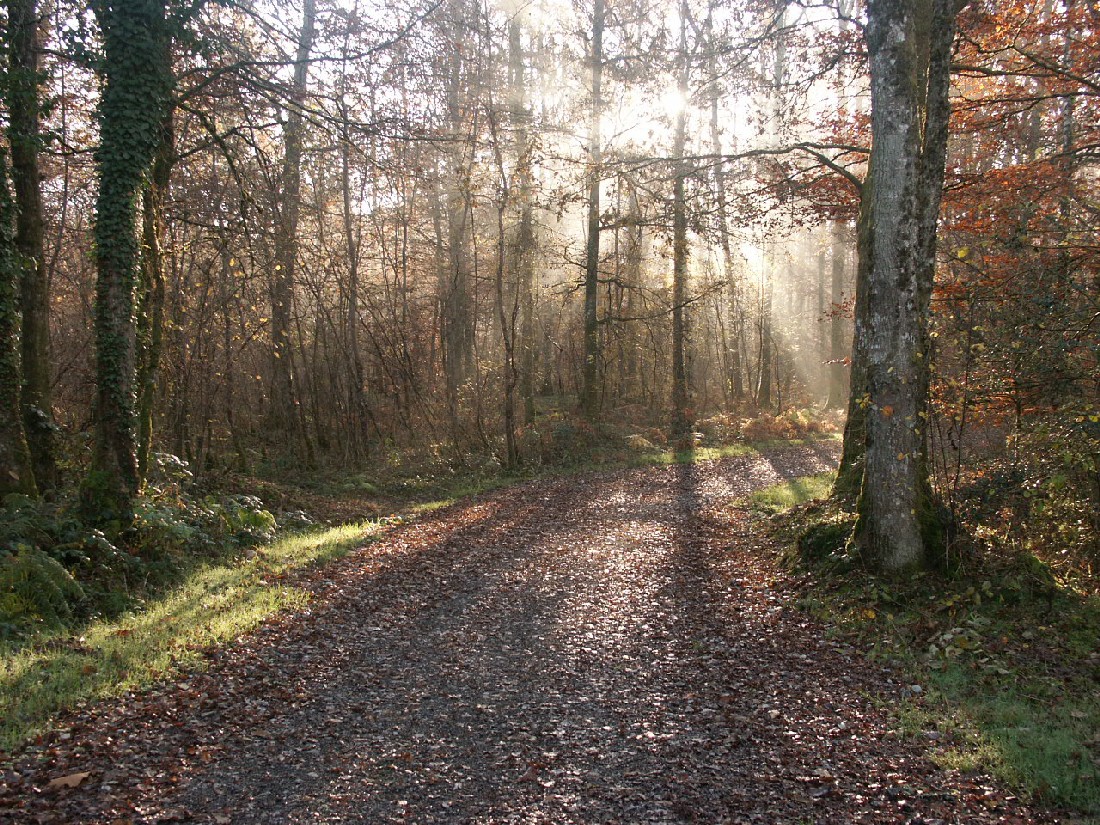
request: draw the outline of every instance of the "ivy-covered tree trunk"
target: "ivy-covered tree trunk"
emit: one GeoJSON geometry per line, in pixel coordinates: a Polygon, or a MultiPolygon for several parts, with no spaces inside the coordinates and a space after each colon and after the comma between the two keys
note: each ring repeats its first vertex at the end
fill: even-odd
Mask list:
{"type": "Polygon", "coordinates": [[[103,90],[99,108],[100,144],[95,156],[99,186],[94,233],[97,276],[94,316],[96,353],[96,435],[91,469],[83,490],[83,506],[87,517],[98,522],[130,520],[139,483],[135,405],[136,358],[135,333],[135,295],[139,265],[138,202],[145,176],[155,156],[172,89],[172,77],[166,44],[168,38],[164,0],[129,0],[123,3],[101,2],[95,6],[104,40],[103,90]]]}
{"type": "Polygon", "coordinates": [[[21,394],[19,285],[21,268],[13,231],[13,207],[7,181],[7,159],[0,152],[0,496],[12,493],[35,495],[36,488],[31,459],[24,433],[20,402],[21,394]]]}
{"type": "Polygon", "coordinates": [[[20,267],[20,305],[22,313],[22,406],[26,439],[31,454],[36,484],[42,490],[54,489],[58,482],[52,403],[49,316],[50,298],[44,251],[44,229],[39,165],[42,74],[39,65],[41,49],[37,0],[7,0],[8,22],[7,28],[8,68],[6,89],[11,157],[11,178],[17,209],[14,238],[20,267]]]}
{"type": "Polygon", "coordinates": [[[868,328],[866,332],[867,377],[865,470],[854,542],[864,561],[887,574],[927,566],[943,543],[943,529],[930,488],[925,448],[929,374],[928,321],[934,267],[936,223],[942,189],[947,135],[949,70],[955,18],[961,6],[956,0],[870,0],[866,32],[872,89],[872,157],[869,175],[871,201],[869,230],[868,328]]]}

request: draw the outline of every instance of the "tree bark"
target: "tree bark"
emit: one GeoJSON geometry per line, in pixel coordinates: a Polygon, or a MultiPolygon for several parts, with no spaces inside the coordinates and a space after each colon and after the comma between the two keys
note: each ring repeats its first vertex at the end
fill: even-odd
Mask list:
{"type": "Polygon", "coordinates": [[[164,327],[163,319],[165,295],[164,244],[166,233],[164,213],[174,158],[174,121],[169,111],[160,127],[160,140],[149,181],[142,194],[143,223],[142,236],[140,302],[137,320],[138,361],[137,374],[138,402],[138,466],[140,478],[143,482],[147,475],[154,434],[153,422],[164,327]]]}
{"type": "Polygon", "coordinates": [[[853,333],[847,414],[843,438],[842,454],[832,494],[849,506],[856,502],[863,484],[869,399],[867,382],[868,368],[867,364],[870,327],[870,301],[872,261],[871,242],[873,227],[874,180],[872,175],[875,159],[873,154],[861,190],[860,210],[857,218],[856,241],[857,263],[853,333]]]}
{"type": "Polygon", "coordinates": [[[370,415],[365,392],[365,374],[359,334],[360,317],[360,244],[356,233],[352,202],[351,179],[351,125],[347,95],[348,45],[346,38],[343,50],[339,90],[341,183],[343,228],[348,279],[347,284],[347,312],[345,320],[345,335],[350,370],[348,400],[351,422],[350,449],[353,459],[357,461],[367,456],[367,437],[370,415]]]}
{"type": "Polygon", "coordinates": [[[869,235],[870,275],[868,285],[866,461],[854,542],[864,561],[877,570],[893,574],[927,566],[942,548],[944,527],[939,517],[929,482],[925,443],[928,396],[928,319],[934,269],[936,224],[943,181],[949,108],[947,95],[957,0],[870,0],[866,33],[871,72],[873,145],[870,174],[872,203],[869,235]]]}
{"type": "Polygon", "coordinates": [[[535,418],[534,396],[536,343],[535,338],[535,303],[536,283],[534,262],[535,248],[533,201],[532,161],[528,130],[530,119],[528,108],[524,56],[522,47],[520,21],[514,18],[509,29],[509,55],[512,92],[510,106],[516,144],[518,191],[520,214],[515,243],[515,262],[521,298],[520,356],[519,363],[519,387],[524,406],[524,422],[530,424],[535,418]]]}
{"type": "Polygon", "coordinates": [[[672,291],[672,347],[671,432],[674,437],[689,433],[692,424],[688,407],[688,393],[685,357],[685,315],[688,251],[686,197],[685,191],[687,172],[684,156],[686,140],[687,102],[689,65],[687,51],[687,10],[685,4],[681,3],[680,11],[679,70],[678,91],[685,98],[677,115],[673,147],[674,180],[673,185],[673,268],[672,291]]]}
{"type": "Polygon", "coordinates": [[[445,198],[446,214],[447,270],[442,290],[441,339],[451,428],[456,438],[458,433],[460,390],[470,378],[474,367],[474,304],[471,292],[474,264],[471,260],[470,238],[472,234],[471,186],[472,160],[470,145],[471,138],[466,134],[469,91],[464,74],[468,71],[463,55],[467,12],[462,1],[453,4],[452,24],[455,28],[451,57],[447,103],[450,144],[447,150],[446,167],[447,176],[445,198]]]}
{"type": "Polygon", "coordinates": [[[21,397],[19,283],[22,273],[20,255],[12,225],[14,208],[8,187],[6,158],[0,152],[0,496],[17,493],[34,496],[37,491],[31,459],[25,435],[20,401],[21,397]]]}
{"type": "Polygon", "coordinates": [[[845,357],[844,319],[839,309],[844,301],[845,256],[844,221],[834,219],[831,223],[830,254],[831,258],[829,323],[828,376],[828,395],[826,405],[826,409],[838,409],[843,406],[847,397],[845,383],[846,370],[843,361],[845,357]]]}
{"type": "Polygon", "coordinates": [[[44,247],[44,225],[39,165],[42,74],[40,70],[40,21],[36,0],[8,0],[7,46],[9,59],[6,94],[9,122],[8,132],[11,155],[11,178],[16,207],[15,242],[21,270],[20,287],[22,366],[22,407],[26,439],[33,463],[35,481],[41,491],[55,489],[59,481],[52,407],[50,333],[49,321],[50,291],[44,247]]]}

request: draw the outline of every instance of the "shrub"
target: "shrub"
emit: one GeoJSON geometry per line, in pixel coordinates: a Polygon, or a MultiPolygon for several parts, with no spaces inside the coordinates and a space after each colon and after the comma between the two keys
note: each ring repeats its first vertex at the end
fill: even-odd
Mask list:
{"type": "Polygon", "coordinates": [[[704,437],[708,443],[728,444],[741,436],[741,429],[742,423],[739,417],[728,413],[719,413],[708,418],[697,421],[694,426],[704,437]]]}
{"type": "MultiPolygon", "coordinates": [[[[23,639],[41,628],[54,628],[95,615],[114,616],[131,607],[144,596],[174,584],[194,565],[252,548],[275,538],[276,520],[259,499],[250,495],[195,497],[192,476],[186,462],[168,454],[157,454],[146,491],[136,502],[134,523],[111,530],[91,529],[64,500],[47,502],[20,496],[9,496],[0,510],[0,629],[4,638],[23,639]]],[[[309,524],[309,517],[298,511],[288,516],[297,526],[309,524]]]]}
{"type": "Polygon", "coordinates": [[[778,439],[793,439],[830,431],[834,428],[830,423],[816,416],[811,409],[791,409],[776,415],[762,413],[754,418],[744,421],[741,427],[741,436],[752,441],[778,439]]]}
{"type": "Polygon", "coordinates": [[[26,634],[37,624],[50,628],[62,627],[73,615],[72,606],[84,599],[84,591],[69,572],[53,558],[40,550],[23,544],[13,553],[0,557],[0,638],[17,638],[26,634]]]}

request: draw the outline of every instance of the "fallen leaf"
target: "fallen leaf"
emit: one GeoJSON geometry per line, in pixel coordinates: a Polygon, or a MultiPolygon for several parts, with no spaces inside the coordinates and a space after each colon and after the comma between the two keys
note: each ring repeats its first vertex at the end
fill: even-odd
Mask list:
{"type": "Polygon", "coordinates": [[[539,767],[535,764],[530,764],[526,772],[517,780],[518,783],[535,782],[539,773],[539,767]]]}
{"type": "Polygon", "coordinates": [[[46,786],[46,790],[56,790],[64,788],[74,788],[79,786],[91,773],[87,771],[84,771],[52,779],[46,786]]]}

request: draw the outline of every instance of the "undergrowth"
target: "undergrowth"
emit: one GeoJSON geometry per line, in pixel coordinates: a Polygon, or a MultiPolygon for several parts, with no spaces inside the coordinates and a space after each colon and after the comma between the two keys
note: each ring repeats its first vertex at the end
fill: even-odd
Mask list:
{"type": "Polygon", "coordinates": [[[775,523],[789,565],[801,573],[804,590],[798,606],[831,625],[875,657],[888,660],[920,689],[897,711],[906,730],[933,742],[932,758],[947,769],[987,771],[1038,802],[1100,819],[1100,645],[1100,599],[1055,576],[1050,565],[1034,555],[987,543],[963,547],[951,572],[918,575],[901,582],[868,575],[845,552],[854,518],[830,501],[791,511],[775,523]]]}
{"type": "Polygon", "coordinates": [[[0,751],[9,751],[45,729],[56,714],[94,701],[146,687],[161,679],[203,666],[203,652],[248,632],[276,613],[303,607],[308,594],[284,581],[292,571],[338,558],[361,544],[380,529],[377,521],[326,529],[316,528],[282,538],[258,550],[251,558],[236,563],[214,564],[194,570],[182,585],[166,596],[146,603],[145,609],[116,618],[93,620],[76,637],[62,632],[40,634],[35,643],[17,649],[0,647],[0,751]]]}
{"type": "MultiPolygon", "coordinates": [[[[93,528],[80,518],[72,497],[49,501],[16,495],[6,497],[0,508],[0,642],[12,647],[97,619],[114,617],[141,607],[145,600],[174,587],[198,566],[253,552],[253,548],[271,541],[280,525],[273,513],[254,495],[212,494],[196,485],[186,464],[173,456],[160,454],[146,490],[136,503],[134,523],[109,529],[93,528]]],[[[283,527],[300,528],[313,523],[303,512],[279,513],[283,527]]]]}

